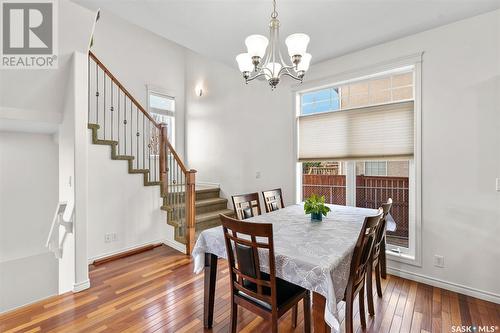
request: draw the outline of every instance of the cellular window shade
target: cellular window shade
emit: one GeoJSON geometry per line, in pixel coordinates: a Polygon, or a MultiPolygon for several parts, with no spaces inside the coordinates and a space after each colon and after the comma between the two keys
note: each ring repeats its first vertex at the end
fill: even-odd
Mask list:
{"type": "Polygon", "coordinates": [[[410,101],[360,108],[330,112],[299,117],[298,156],[300,161],[347,159],[395,158],[412,156],[414,152],[414,101],[410,101]]]}

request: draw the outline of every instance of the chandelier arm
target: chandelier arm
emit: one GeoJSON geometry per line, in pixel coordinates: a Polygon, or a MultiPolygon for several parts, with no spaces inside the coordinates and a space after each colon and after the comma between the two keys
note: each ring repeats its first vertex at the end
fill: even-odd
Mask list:
{"type": "Polygon", "coordinates": [[[262,72],[258,74],[248,78],[247,80],[246,78],[246,82],[249,82],[254,80],[259,77],[267,75],[266,74],[262,72]]]}
{"type": "Polygon", "coordinates": [[[278,76],[281,76],[285,74],[288,74],[288,76],[297,76],[292,72],[290,70],[294,69],[294,66],[285,66],[281,68],[278,74],[278,76]]]}
{"type": "Polygon", "coordinates": [[[283,76],[288,76],[298,81],[301,81],[301,83],[303,79],[296,76],[287,72],[286,72],[281,75],[283,76]]]}

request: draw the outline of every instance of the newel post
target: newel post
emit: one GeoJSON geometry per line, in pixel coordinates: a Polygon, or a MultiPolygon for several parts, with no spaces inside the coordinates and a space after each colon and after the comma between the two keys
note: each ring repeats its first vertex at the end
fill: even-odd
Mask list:
{"type": "Polygon", "coordinates": [[[187,171],[186,176],[186,230],[186,254],[190,255],[194,247],[195,235],[195,198],[196,194],[195,189],[195,180],[196,170],[191,169],[187,171]]]}
{"type": "Polygon", "coordinates": [[[161,123],[159,126],[160,133],[159,148],[159,158],[160,184],[161,192],[162,196],[166,195],[168,191],[168,185],[167,180],[168,182],[167,171],[167,152],[168,148],[167,141],[167,124],[161,123]]]}

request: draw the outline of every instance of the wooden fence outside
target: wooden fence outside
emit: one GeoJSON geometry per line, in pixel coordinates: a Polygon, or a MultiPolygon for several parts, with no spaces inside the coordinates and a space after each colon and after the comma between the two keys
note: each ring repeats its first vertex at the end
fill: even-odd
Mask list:
{"type": "MultiPolygon", "coordinates": [[[[409,205],[409,177],[373,176],[367,176],[361,175],[356,177],[356,207],[377,208],[389,198],[393,198],[393,206],[391,210],[391,215],[396,222],[397,228],[395,232],[387,232],[392,236],[408,239],[409,205]]],[[[346,205],[346,179],[345,175],[315,175],[303,174],[303,200],[313,194],[324,196],[327,203],[342,205],[346,205]]]]}

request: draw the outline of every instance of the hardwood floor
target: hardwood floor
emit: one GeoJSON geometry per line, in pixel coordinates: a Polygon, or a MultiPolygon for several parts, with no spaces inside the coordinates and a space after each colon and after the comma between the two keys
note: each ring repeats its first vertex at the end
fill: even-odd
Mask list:
{"type": "MultiPolygon", "coordinates": [[[[0,332],[183,332],[203,332],[203,274],[193,275],[193,262],[183,254],[164,246],[152,250],[93,267],[90,272],[91,288],[77,294],[67,293],[0,315],[0,332]]],[[[396,277],[388,276],[387,280],[383,280],[383,299],[375,297],[376,317],[367,316],[367,332],[451,332],[451,325],[479,325],[496,326],[500,326],[500,305],[396,277]]],[[[215,305],[214,328],[206,332],[229,332],[229,281],[226,261],[220,260],[215,305]]],[[[252,313],[240,308],[238,326],[239,332],[269,332],[269,325],[252,313]]],[[[294,330],[291,326],[291,313],[286,314],[280,321],[279,332],[303,332],[302,306],[299,306],[298,325],[294,330]]],[[[355,330],[361,332],[358,313],[355,317],[355,330]]]]}

